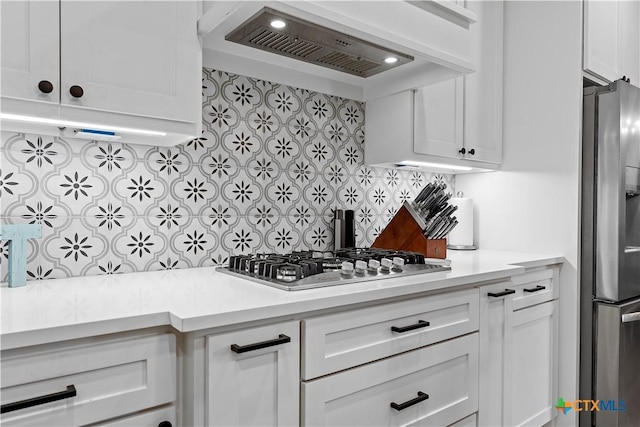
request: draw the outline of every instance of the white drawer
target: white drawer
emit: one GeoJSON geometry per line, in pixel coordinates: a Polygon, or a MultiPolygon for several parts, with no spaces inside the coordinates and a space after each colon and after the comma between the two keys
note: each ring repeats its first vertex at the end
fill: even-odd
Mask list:
{"type": "Polygon", "coordinates": [[[69,390],[70,386],[75,387],[76,395],[41,404],[3,413],[1,419],[3,426],[17,425],[24,426],[73,426],[99,422],[174,401],[176,394],[176,349],[175,336],[171,334],[156,335],[62,346],[49,349],[45,348],[33,352],[13,351],[3,353],[1,376],[2,406],[69,390]]]}
{"type": "MultiPolygon", "coordinates": [[[[94,426],[117,427],[158,427],[163,422],[168,422],[172,426],[177,426],[176,421],[176,409],[174,406],[170,406],[159,409],[152,410],[130,416],[109,421],[109,422],[93,424],[94,426]]],[[[169,427],[166,423],[162,425],[169,427]]]]}
{"type": "Polygon", "coordinates": [[[471,415],[450,425],[449,427],[477,427],[477,413],[475,413],[471,415]]]}
{"type": "Polygon", "coordinates": [[[313,318],[302,322],[303,345],[302,372],[302,379],[310,379],[393,355],[478,330],[479,314],[479,289],[470,289],[462,291],[430,296],[313,318]],[[404,332],[394,332],[391,328],[403,328],[426,325],[426,326],[404,332]]]}
{"type": "Polygon", "coordinates": [[[558,298],[559,288],[558,290],[559,272],[559,267],[553,267],[529,272],[516,276],[512,278],[513,285],[512,287],[516,292],[513,296],[513,310],[517,310],[537,304],[549,301],[558,298]]]}
{"type": "Polygon", "coordinates": [[[336,426],[340,425],[359,426],[395,426],[417,424],[421,426],[442,426],[451,424],[478,411],[478,333],[466,336],[392,357],[302,384],[302,424],[309,426],[336,426]],[[404,408],[395,409],[392,404],[409,405],[404,408]],[[413,399],[421,400],[410,405],[413,399]]]}

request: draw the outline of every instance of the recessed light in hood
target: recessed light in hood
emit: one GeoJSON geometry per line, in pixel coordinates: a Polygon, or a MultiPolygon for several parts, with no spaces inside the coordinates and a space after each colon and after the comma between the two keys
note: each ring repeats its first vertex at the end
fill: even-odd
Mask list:
{"type": "Polygon", "coordinates": [[[231,41],[259,49],[365,78],[413,61],[413,57],[312,23],[266,7],[226,35],[226,40],[231,41]],[[273,21],[280,21],[285,25],[280,28],[273,28],[273,21]],[[393,57],[396,61],[388,60],[393,57]]]}

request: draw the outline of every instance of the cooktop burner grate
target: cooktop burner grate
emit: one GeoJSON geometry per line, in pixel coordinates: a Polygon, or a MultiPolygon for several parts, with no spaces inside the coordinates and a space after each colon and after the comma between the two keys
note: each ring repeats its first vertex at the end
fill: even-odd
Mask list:
{"type": "Polygon", "coordinates": [[[287,254],[261,253],[250,255],[230,255],[228,267],[218,267],[218,271],[285,290],[298,290],[375,280],[451,270],[441,262],[434,264],[425,261],[425,257],[420,253],[369,248],[344,248],[332,252],[298,251],[287,254]]]}

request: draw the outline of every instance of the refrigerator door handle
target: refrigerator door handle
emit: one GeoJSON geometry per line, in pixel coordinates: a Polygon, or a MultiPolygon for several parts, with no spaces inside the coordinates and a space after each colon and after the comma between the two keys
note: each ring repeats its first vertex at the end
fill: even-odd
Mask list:
{"type": "Polygon", "coordinates": [[[622,314],[621,318],[623,323],[627,323],[636,321],[640,321],[640,312],[635,312],[633,313],[628,313],[622,314]]]}

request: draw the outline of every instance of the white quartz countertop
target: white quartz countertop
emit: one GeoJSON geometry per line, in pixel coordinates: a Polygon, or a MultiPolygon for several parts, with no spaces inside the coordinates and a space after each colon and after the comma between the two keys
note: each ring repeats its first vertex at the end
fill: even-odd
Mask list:
{"type": "Polygon", "coordinates": [[[170,325],[178,331],[187,332],[289,316],[301,316],[315,311],[397,297],[415,293],[435,291],[504,278],[523,272],[525,268],[563,263],[563,256],[478,250],[474,251],[448,251],[448,257],[452,262],[451,271],[296,291],[285,291],[217,272],[213,267],[38,281],[30,281],[25,287],[9,288],[5,282],[0,287],[0,346],[5,349],[165,325],[170,325]]]}

